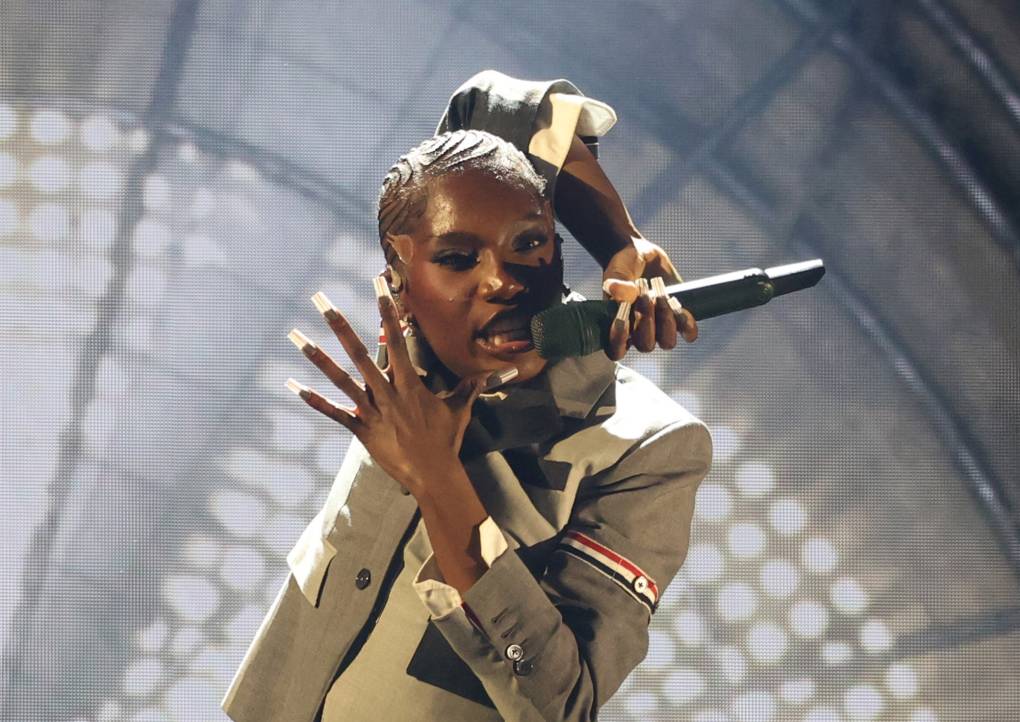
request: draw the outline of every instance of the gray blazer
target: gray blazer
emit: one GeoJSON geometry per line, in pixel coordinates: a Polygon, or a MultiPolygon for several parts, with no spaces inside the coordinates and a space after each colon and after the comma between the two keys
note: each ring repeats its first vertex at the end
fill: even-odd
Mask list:
{"type": "MultiPolygon", "coordinates": [[[[491,705],[507,720],[590,720],[647,652],[648,624],[664,588],[676,574],[686,554],[697,486],[709,469],[713,449],[707,427],[643,377],[599,353],[557,362],[534,380],[478,401],[465,441],[463,462],[487,510],[502,530],[511,548],[463,595],[466,625],[452,614],[430,623],[436,638],[418,648],[433,664],[413,660],[407,670],[449,668],[463,673],[425,681],[491,705]]],[[[292,571],[269,610],[221,704],[236,722],[312,722],[333,680],[370,631],[393,577],[394,563],[417,520],[416,502],[354,442],[321,513],[314,519],[289,557],[292,571]],[[308,559],[326,560],[320,576],[308,559]]]]}

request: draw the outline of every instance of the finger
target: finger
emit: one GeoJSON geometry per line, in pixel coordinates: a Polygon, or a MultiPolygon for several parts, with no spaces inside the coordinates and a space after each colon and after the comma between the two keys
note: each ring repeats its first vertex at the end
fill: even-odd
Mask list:
{"type": "Polygon", "coordinates": [[[375,276],[372,281],[377,299],[385,333],[385,340],[388,358],[394,382],[402,385],[418,378],[410,359],[406,344],[400,324],[397,308],[386,281],[382,276],[375,276]]]}
{"type": "Polygon", "coordinates": [[[603,290],[609,298],[618,301],[625,301],[629,303],[634,303],[638,297],[640,292],[638,286],[634,281],[614,278],[606,278],[603,284],[603,290]]]}
{"type": "Polygon", "coordinates": [[[309,339],[299,330],[299,329],[295,328],[287,335],[298,349],[322,371],[332,383],[344,392],[354,403],[356,407],[364,409],[373,408],[364,386],[343,369],[320,347],[309,339]]]}
{"type": "Polygon", "coordinates": [[[361,374],[368,393],[376,405],[390,398],[393,392],[393,386],[374,362],[364,344],[352,328],[347,320],[321,291],[312,296],[312,300],[341,343],[349,357],[361,374]]]}
{"type": "Polygon", "coordinates": [[[364,423],[356,415],[356,410],[349,410],[339,406],[322,395],[292,378],[288,378],[285,385],[314,409],[344,426],[353,433],[357,434],[361,432],[364,423]]]}
{"type": "Polygon", "coordinates": [[[649,292],[646,279],[639,279],[639,284],[642,292],[634,306],[635,310],[635,325],[632,334],[632,340],[635,346],[639,351],[646,352],[652,351],[655,347],[655,321],[654,304],[649,292]]]}
{"type": "Polygon", "coordinates": [[[678,324],[684,340],[688,343],[694,342],[697,339],[699,331],[697,321],[689,309],[683,308],[678,318],[678,324]]]}
{"type": "Polygon", "coordinates": [[[657,342],[660,347],[667,350],[674,348],[677,344],[678,337],[677,318],[669,305],[666,297],[660,296],[655,299],[655,329],[657,342]]]}
{"type": "Polygon", "coordinates": [[[609,345],[606,351],[607,356],[612,360],[616,361],[620,360],[626,355],[630,333],[630,319],[631,303],[621,302],[618,307],[616,316],[613,321],[610,330],[609,345]]]}

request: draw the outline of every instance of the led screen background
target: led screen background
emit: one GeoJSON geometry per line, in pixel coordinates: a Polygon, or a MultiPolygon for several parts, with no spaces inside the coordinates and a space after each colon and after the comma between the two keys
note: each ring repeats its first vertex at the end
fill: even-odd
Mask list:
{"type": "MultiPolygon", "coordinates": [[[[320,377],[285,338],[295,325],[342,356],[308,298],[322,289],[370,340],[378,327],[370,279],[384,267],[374,228],[374,204],[381,177],[398,155],[431,134],[452,90],[481,68],[533,79],[567,78],[617,110],[620,121],[601,143],[601,159],[646,237],[664,246],[686,278],[820,257],[829,270],[819,287],[745,313],[704,321],[698,342],[625,360],[709,424],[715,443],[714,467],[699,492],[690,554],[652,621],[649,655],[602,712],[606,720],[1003,720],[1018,715],[1018,409],[1020,209],[1020,18],[1010,2],[754,0],[608,3],[110,1],[24,2],[0,5],[0,308],[2,567],[0,717],[13,720],[219,720],[219,700],[287,571],[284,557],[324,498],[350,438],[283,388],[288,375],[315,385],[320,377]]],[[[564,252],[570,285],[591,298],[599,294],[599,269],[569,237],[564,252]]]]}

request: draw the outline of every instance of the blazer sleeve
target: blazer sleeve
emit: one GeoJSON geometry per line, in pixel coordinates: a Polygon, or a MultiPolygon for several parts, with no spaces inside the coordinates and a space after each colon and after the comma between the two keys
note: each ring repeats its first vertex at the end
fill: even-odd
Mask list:
{"type": "Polygon", "coordinates": [[[437,128],[437,133],[463,129],[483,130],[506,139],[524,152],[538,172],[546,179],[546,195],[553,197],[557,175],[565,158],[574,134],[581,136],[593,151],[597,151],[597,138],[610,130],[617,121],[616,113],[608,104],[586,96],[569,80],[532,81],[514,78],[493,70],[485,70],[467,80],[451,97],[437,128]]]}
{"type": "Polygon", "coordinates": [[[543,575],[537,580],[517,553],[504,552],[463,596],[462,612],[432,620],[480,680],[500,713],[508,720],[590,720],[647,653],[649,623],[662,591],[679,570],[687,552],[696,490],[711,465],[712,443],[707,427],[697,420],[676,423],[640,442],[615,465],[583,482],[568,523],[562,532],[543,575]]]}

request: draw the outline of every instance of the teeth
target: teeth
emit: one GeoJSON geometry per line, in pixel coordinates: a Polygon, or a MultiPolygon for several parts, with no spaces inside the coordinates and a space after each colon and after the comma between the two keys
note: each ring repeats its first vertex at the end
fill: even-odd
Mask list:
{"type": "Polygon", "coordinates": [[[527,329],[517,329],[515,330],[497,333],[485,336],[489,343],[497,345],[513,341],[527,340],[530,339],[530,331],[527,329]]]}

